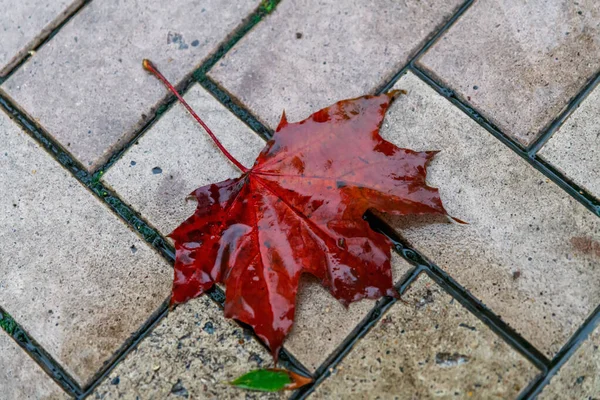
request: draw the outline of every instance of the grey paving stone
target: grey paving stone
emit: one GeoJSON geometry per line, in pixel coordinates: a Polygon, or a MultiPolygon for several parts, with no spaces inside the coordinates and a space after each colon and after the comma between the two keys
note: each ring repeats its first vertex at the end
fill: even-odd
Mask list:
{"type": "Polygon", "coordinates": [[[81,4],[83,0],[70,1],[66,0],[41,1],[25,0],[17,2],[6,0],[0,0],[0,31],[2,35],[0,46],[0,77],[6,75],[25,55],[29,51],[36,46],[73,11],[81,4]]]}
{"type": "Polygon", "coordinates": [[[259,0],[240,0],[224,2],[215,0],[198,3],[190,0],[171,3],[158,0],[124,2],[116,0],[92,2],[74,18],[22,68],[3,85],[4,90],[59,141],[68,150],[88,168],[92,170],[105,161],[114,149],[120,148],[153,113],[155,106],[167,94],[162,84],[143,70],[141,64],[143,58],[151,58],[170,80],[176,83],[192,72],[258,4],[259,0]]]}
{"type": "Polygon", "coordinates": [[[172,268],[53,159],[18,128],[6,115],[2,114],[0,120],[0,208],[0,304],[57,360],[83,385],[143,323],[169,295],[172,278],[172,268]]]}
{"type": "MultiPolygon", "coordinates": [[[[237,176],[239,172],[219,151],[207,135],[179,104],[170,110],[104,175],[103,180],[165,235],[169,233],[195,211],[195,202],[185,202],[187,195],[200,186],[237,176]],[[161,174],[152,173],[157,167],[161,169],[161,174]]],[[[308,279],[303,281],[299,296],[295,327],[285,345],[309,368],[316,368],[336,348],[373,306],[374,302],[365,301],[354,304],[347,310],[312,280],[308,279]],[[323,338],[317,341],[315,337],[323,338]]],[[[201,87],[195,84],[184,97],[222,142],[227,149],[246,166],[251,166],[265,143],[201,87]]],[[[393,268],[394,278],[399,279],[409,268],[408,264],[395,256],[393,268]]]]}
{"type": "Polygon", "coordinates": [[[0,397],[4,399],[50,400],[67,399],[71,398],[13,341],[5,332],[0,329],[0,397]]]}
{"type": "Polygon", "coordinates": [[[600,302],[600,255],[592,250],[600,241],[600,220],[593,214],[518,156],[444,98],[412,74],[406,74],[395,86],[409,91],[408,96],[401,96],[388,112],[382,130],[382,136],[399,146],[420,150],[442,150],[432,161],[428,176],[430,184],[440,189],[441,197],[450,214],[464,221],[469,225],[451,224],[444,220],[421,218],[389,218],[390,222],[407,241],[451,275],[540,350],[552,357],[600,302]]]}
{"type": "Polygon", "coordinates": [[[254,369],[272,367],[273,363],[269,352],[231,320],[224,319],[221,311],[208,297],[200,297],[178,307],[173,311],[114,369],[89,398],[106,400],[119,399],[178,399],[182,398],[199,399],[278,399],[286,397],[284,393],[257,393],[231,387],[226,384],[241,375],[254,369]]]}
{"type": "Polygon", "coordinates": [[[398,2],[391,0],[380,1],[376,5],[356,0],[321,0],[317,2],[309,0],[283,1],[273,13],[250,32],[208,73],[268,125],[275,128],[284,108],[290,121],[304,120],[311,113],[342,99],[356,97],[372,92],[391,78],[451,16],[463,0],[435,1],[431,0],[398,2]]]}
{"type": "MultiPolygon", "coordinates": [[[[314,371],[335,351],[375,305],[377,301],[369,300],[364,300],[351,304],[347,309],[337,301],[312,277],[305,277],[301,282],[298,298],[298,303],[295,318],[294,327],[284,346],[290,351],[302,362],[304,366],[314,371]]],[[[396,282],[411,269],[410,265],[396,253],[392,252],[392,273],[396,282]]]]}
{"type": "Polygon", "coordinates": [[[593,0],[573,2],[565,0],[556,1],[536,0],[531,1],[511,0],[482,0],[476,2],[457,22],[421,59],[418,63],[434,74],[503,131],[524,145],[530,144],[546,126],[550,124],[600,67],[598,56],[600,52],[600,3],[593,0]]]}
{"type": "MultiPolygon", "coordinates": [[[[224,157],[207,134],[179,103],[172,108],[134,145],[107,172],[102,179],[166,236],[195,211],[195,201],[186,201],[186,197],[198,187],[238,176],[240,171],[224,157]]],[[[188,91],[185,98],[233,156],[246,166],[251,167],[264,145],[264,141],[201,87],[196,84],[188,91]]]]}
{"type": "MultiPolygon", "coordinates": [[[[600,199],[600,89],[596,88],[581,105],[564,123],[561,127],[550,139],[538,154],[544,159],[556,167],[576,183],[587,190],[593,195],[600,199]]],[[[600,253],[600,246],[597,251],[600,253]]]]}
{"type": "Polygon", "coordinates": [[[409,304],[399,302],[392,306],[378,323],[354,348],[352,352],[332,372],[332,376],[318,387],[312,398],[321,399],[337,398],[350,399],[395,398],[404,399],[455,398],[501,399],[514,398],[538,372],[532,365],[426,276],[422,274],[403,297],[409,304]]]}
{"type": "Polygon", "coordinates": [[[600,327],[597,327],[588,338],[575,353],[551,380],[548,385],[538,397],[539,400],[554,400],[563,399],[567,397],[574,399],[595,399],[600,398],[600,327]]]}

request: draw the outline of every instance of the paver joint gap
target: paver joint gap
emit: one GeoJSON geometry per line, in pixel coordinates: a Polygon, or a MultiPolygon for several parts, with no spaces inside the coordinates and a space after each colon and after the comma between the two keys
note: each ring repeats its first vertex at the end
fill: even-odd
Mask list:
{"type": "Polygon", "coordinates": [[[31,58],[32,54],[39,50],[41,48],[57,34],[63,27],[87,5],[93,0],[82,0],[80,4],[73,8],[63,19],[60,23],[40,39],[38,43],[29,50],[7,73],[0,77],[0,86],[6,81],[22,66],[31,58]]]}
{"type": "MultiPolygon", "coordinates": [[[[575,184],[552,166],[542,160],[537,156],[531,156],[528,150],[501,131],[478,112],[469,105],[465,103],[455,95],[453,91],[447,88],[425,71],[413,64],[409,70],[431,87],[490,133],[501,142],[525,160],[532,166],[543,174],[591,211],[591,212],[600,217],[600,201],[584,189],[575,184]]],[[[577,107],[578,103],[572,105],[573,109],[577,107]]],[[[591,90],[590,85],[584,91],[591,90]]]]}
{"type": "MultiPolygon", "coordinates": [[[[314,374],[314,382],[297,390],[289,397],[289,400],[298,400],[307,398],[321,384],[331,375],[332,370],[336,368],[345,357],[351,352],[354,347],[378,322],[382,318],[386,311],[396,303],[397,299],[386,297],[382,297],[371,310],[346,338],[322,364],[318,367],[314,374]]],[[[415,266],[404,275],[395,286],[398,290],[400,294],[404,293],[423,271],[423,267],[415,266]]]]}
{"type": "MultiPolygon", "coordinates": [[[[591,195],[583,191],[550,166],[535,156],[538,151],[600,81],[600,72],[593,78],[539,138],[526,149],[503,133],[469,105],[463,102],[451,91],[441,85],[413,63],[472,5],[475,0],[468,0],[392,79],[376,92],[388,91],[408,69],[413,72],[496,137],[600,217],[600,205],[591,195]]],[[[0,105],[14,119],[62,165],[67,169],[86,187],[105,203],[154,248],[170,261],[173,262],[173,249],[163,237],[120,199],[100,182],[100,177],[134,143],[174,104],[174,96],[165,97],[162,109],[135,136],[127,145],[115,153],[95,174],[91,175],[45,132],[6,98],[0,89],[0,105]],[[150,240],[143,232],[149,228],[150,240]]],[[[234,31],[224,45],[192,74],[194,80],[188,79],[180,85],[187,91],[195,80],[259,135],[267,139],[272,136],[272,131],[223,88],[206,76],[211,67],[257,23],[274,9],[280,1],[264,1],[249,17],[247,21],[234,31]]],[[[522,398],[533,399],[589,334],[600,320],[600,306],[594,312],[553,359],[548,360],[524,339],[506,326],[493,325],[493,330],[539,368],[545,369],[543,377],[535,379],[521,394],[522,398]],[[532,349],[522,348],[523,344],[529,345],[532,349]]],[[[411,258],[413,254],[419,254],[399,243],[396,250],[416,267],[401,281],[400,288],[402,294],[423,270],[446,291],[464,305],[469,305],[468,309],[490,327],[490,319],[478,309],[484,306],[436,266],[427,261],[423,263],[411,258]]],[[[322,382],[328,377],[329,373],[382,316],[385,310],[395,303],[391,298],[378,303],[364,320],[359,323],[345,342],[336,349],[334,355],[320,366],[316,374],[317,378],[313,384],[292,394],[291,399],[304,399],[322,382]]],[[[99,383],[152,329],[167,314],[167,308],[163,305],[155,316],[151,317],[132,341],[102,373],[83,394],[72,378],[66,390],[80,399],[90,394],[99,383]]],[[[35,48],[43,46],[52,36],[91,0],[86,0],[35,48]]],[[[28,55],[1,80],[0,84],[29,59],[28,55]]],[[[292,356],[284,352],[291,360],[291,366],[300,365],[299,370],[307,370],[292,356]]],[[[210,297],[222,307],[222,292],[210,297]]],[[[62,372],[62,367],[50,358],[50,366],[62,372]]],[[[48,369],[33,355],[32,356],[48,373],[48,369]]],[[[22,328],[16,325],[15,332],[22,328]]]]}
{"type": "Polygon", "coordinates": [[[547,370],[551,361],[520,335],[505,323],[479,300],[457,282],[437,265],[429,260],[418,251],[405,242],[388,224],[369,212],[368,219],[370,224],[377,231],[385,235],[394,244],[396,251],[412,264],[423,269],[440,287],[485,324],[489,328],[534,365],[542,371],[547,370]]]}
{"type": "Polygon", "coordinates": [[[447,30],[451,28],[454,24],[471,6],[475,0],[466,0],[452,16],[449,20],[444,23],[441,28],[436,31],[432,36],[400,70],[396,73],[393,76],[387,83],[385,83],[380,87],[375,90],[375,94],[380,94],[385,93],[391,89],[397,82],[425,52],[436,43],[447,30]]]}
{"type": "Polygon", "coordinates": [[[597,87],[600,82],[600,69],[589,81],[578,94],[574,97],[560,114],[537,139],[528,146],[527,151],[530,157],[534,157],[548,141],[552,136],[563,124],[569,117],[579,106],[593,90],[597,87]]]}
{"type": "MultiPolygon", "coordinates": [[[[104,203],[128,225],[142,237],[147,243],[172,264],[174,260],[174,252],[172,246],[134,210],[125,204],[118,196],[96,179],[95,179],[63,150],[59,144],[39,126],[0,93],[0,105],[19,125],[55,159],[65,168],[85,187],[104,203]]],[[[154,326],[164,315],[161,307],[145,322],[140,331],[133,335],[129,344],[125,343],[115,356],[118,360],[110,363],[108,367],[98,372],[98,376],[92,379],[90,387],[95,387],[124,357],[141,340],[151,331],[150,327],[154,326]]],[[[308,370],[290,354],[282,349],[282,364],[293,370],[306,374],[308,370]]],[[[206,294],[222,308],[225,297],[221,289],[215,287],[206,294]]],[[[50,358],[47,364],[52,366],[50,370],[63,371],[62,367],[50,358]]]]}
{"type": "Polygon", "coordinates": [[[81,396],[82,390],[76,381],[63,369],[61,365],[40,346],[5,310],[0,307],[0,329],[5,331],[28,355],[64,390],[69,394],[75,397],[81,396]]]}
{"type": "MultiPolygon", "coordinates": [[[[214,88],[214,92],[207,88],[215,84],[205,74],[241,39],[258,23],[266,16],[274,11],[280,0],[264,0],[256,9],[241,22],[239,26],[227,35],[227,36],[206,59],[202,64],[193,71],[184,79],[176,85],[176,88],[181,95],[185,95],[196,82],[200,83],[203,87],[220,100],[227,97],[217,97],[219,93],[224,92],[218,88],[214,88]]],[[[145,133],[151,129],[154,124],[176,104],[177,100],[175,96],[169,93],[159,102],[153,117],[148,121],[133,135],[131,139],[118,149],[115,150],[106,163],[97,168],[95,172],[95,176],[104,174],[137,142],[143,137],[145,133]]],[[[259,131],[268,130],[265,126],[260,127],[256,124],[262,125],[254,118],[249,114],[250,120],[241,119],[252,128],[259,131]]],[[[223,103],[230,109],[233,107],[233,103],[227,101],[223,103]]],[[[219,96],[227,96],[223,94],[219,96]]]]}

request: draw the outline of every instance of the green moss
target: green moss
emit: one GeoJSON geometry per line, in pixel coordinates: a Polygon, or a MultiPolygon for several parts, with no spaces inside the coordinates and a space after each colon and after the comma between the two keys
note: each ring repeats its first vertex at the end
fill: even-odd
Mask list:
{"type": "Polygon", "coordinates": [[[16,330],[17,326],[16,322],[13,320],[11,316],[4,312],[3,313],[0,309],[0,327],[10,335],[13,335],[14,331],[16,330]]]}
{"type": "Polygon", "coordinates": [[[260,7],[260,10],[267,14],[271,13],[276,7],[280,1],[281,0],[263,0],[260,7]]]}

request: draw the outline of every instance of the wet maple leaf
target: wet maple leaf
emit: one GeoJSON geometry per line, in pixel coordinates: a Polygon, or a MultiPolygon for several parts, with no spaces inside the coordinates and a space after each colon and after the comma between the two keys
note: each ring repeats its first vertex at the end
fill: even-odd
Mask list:
{"type": "MultiPolygon", "coordinates": [[[[418,152],[400,148],[380,137],[379,130],[386,111],[397,92],[376,96],[366,96],[338,102],[297,123],[289,123],[284,114],[272,139],[268,141],[252,168],[247,169],[226,152],[210,132],[219,147],[242,171],[241,177],[201,187],[191,193],[198,201],[196,212],[171,233],[176,249],[175,274],[171,304],[182,303],[205,292],[219,281],[226,285],[225,316],[247,323],[269,347],[275,359],[287,334],[292,329],[299,278],[304,272],[315,276],[331,294],[345,305],[365,298],[376,299],[382,296],[398,296],[393,284],[390,262],[391,243],[386,237],[372,230],[363,217],[368,208],[395,215],[420,214],[446,214],[437,190],[426,185],[426,165],[436,152],[418,152]]],[[[159,75],[150,63],[145,68],[159,75]]],[[[190,112],[208,129],[185,103],[190,112]]]]}

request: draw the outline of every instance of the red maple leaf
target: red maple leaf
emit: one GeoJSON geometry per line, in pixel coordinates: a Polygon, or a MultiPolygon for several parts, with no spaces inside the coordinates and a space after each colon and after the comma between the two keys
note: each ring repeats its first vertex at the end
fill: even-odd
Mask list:
{"type": "Polygon", "coordinates": [[[346,305],[364,298],[375,299],[385,295],[396,296],[390,266],[391,243],[385,236],[370,229],[363,217],[368,208],[395,215],[420,214],[446,214],[437,190],[426,185],[426,165],[436,152],[418,152],[400,148],[380,137],[379,129],[386,111],[397,92],[342,101],[315,113],[301,122],[289,123],[284,114],[272,139],[268,141],[251,169],[244,167],[227,152],[206,126],[159,72],[146,60],[144,66],[166,84],[207,131],[221,150],[242,172],[241,177],[201,187],[192,193],[198,203],[195,213],[171,233],[176,249],[175,274],[171,304],[181,303],[200,295],[219,282],[226,284],[225,316],[239,320],[253,327],[255,332],[270,348],[275,359],[287,334],[292,330],[299,277],[303,273],[313,274],[333,296],[346,305]]]}

